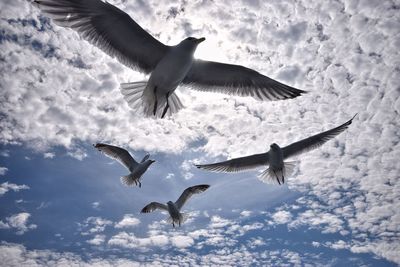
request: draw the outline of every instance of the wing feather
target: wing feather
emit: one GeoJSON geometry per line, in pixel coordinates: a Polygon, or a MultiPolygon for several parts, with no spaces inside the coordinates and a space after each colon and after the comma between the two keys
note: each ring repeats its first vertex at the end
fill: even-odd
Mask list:
{"type": "Polygon", "coordinates": [[[203,185],[198,185],[190,187],[189,187],[183,191],[183,192],[176,202],[175,203],[175,204],[179,210],[182,208],[182,207],[186,202],[193,194],[197,194],[203,192],[209,188],[210,186],[211,185],[201,184],[203,185]]]}
{"type": "Polygon", "coordinates": [[[196,165],[197,168],[203,169],[216,172],[238,172],[245,171],[259,167],[264,166],[268,164],[268,152],[266,153],[256,154],[249,156],[241,157],[217,163],[200,165],[196,165]]]}
{"type": "Polygon", "coordinates": [[[256,71],[239,65],[228,64],[202,60],[196,60],[189,71],[182,83],[187,86],[196,90],[223,93],[233,95],[246,96],[250,96],[258,100],[266,101],[270,101],[294,98],[306,92],[281,83],[268,77],[263,75],[256,71]]]}
{"type": "Polygon", "coordinates": [[[342,132],[348,128],[354,118],[357,114],[353,118],[343,124],[339,126],[329,130],[307,138],[282,148],[283,156],[285,158],[297,155],[315,149],[319,147],[342,132]]]}
{"type": "Polygon", "coordinates": [[[97,144],[93,146],[96,148],[107,156],[116,160],[131,171],[135,168],[138,164],[133,158],[128,151],[124,149],[119,147],[101,143],[97,143],[97,144]]]}
{"type": "Polygon", "coordinates": [[[141,213],[149,213],[155,211],[157,209],[161,210],[168,211],[168,207],[164,204],[156,202],[152,202],[147,205],[141,210],[141,213]]]}
{"type": "Polygon", "coordinates": [[[146,73],[150,73],[168,50],[169,46],[164,45],[153,37],[136,23],[131,17],[121,10],[109,3],[98,0],[35,0],[33,2],[40,10],[53,19],[56,24],[74,29],[85,39],[101,49],[112,57],[116,57],[119,61],[127,66],[146,73]]]}

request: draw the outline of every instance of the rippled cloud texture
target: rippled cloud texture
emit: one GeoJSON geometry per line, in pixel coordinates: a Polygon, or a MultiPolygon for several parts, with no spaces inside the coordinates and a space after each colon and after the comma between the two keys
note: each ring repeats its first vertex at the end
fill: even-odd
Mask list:
{"type": "Polygon", "coordinates": [[[5,202],[0,211],[0,257],[7,266],[54,264],[117,265],[141,263],[156,265],[180,264],[271,265],[400,265],[400,143],[400,55],[400,3],[396,1],[360,0],[348,1],[152,1],[111,1],[162,42],[172,45],[189,36],[207,37],[196,52],[195,57],[244,65],[292,86],[309,91],[307,95],[287,101],[261,102],[252,99],[192,91],[184,88],[177,90],[185,108],[173,117],[165,120],[145,119],[135,115],[125,102],[119,91],[119,83],[140,80],[145,76],[129,69],[80,38],[74,31],[56,26],[26,0],[3,0],[0,4],[0,73],[0,143],[0,201],[5,202]],[[193,163],[214,161],[266,151],[273,141],[283,146],[340,124],[351,118],[355,113],[359,113],[348,130],[319,149],[300,156],[296,173],[284,187],[263,184],[256,179],[257,172],[234,175],[221,175],[203,172],[193,168],[193,163]],[[92,149],[91,143],[106,142],[125,147],[139,157],[150,151],[157,161],[145,175],[142,188],[126,188],[118,182],[125,169],[92,149]],[[189,219],[183,227],[174,229],[165,222],[166,214],[139,214],[140,209],[149,202],[175,200],[185,187],[199,183],[210,183],[211,189],[188,202],[189,219]]]}

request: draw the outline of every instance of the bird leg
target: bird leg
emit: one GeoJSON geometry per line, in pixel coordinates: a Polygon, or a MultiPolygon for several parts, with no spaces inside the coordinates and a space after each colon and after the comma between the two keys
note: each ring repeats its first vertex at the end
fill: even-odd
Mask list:
{"type": "Polygon", "coordinates": [[[172,224],[175,229],[175,226],[174,221],[172,224]]]}
{"type": "Polygon", "coordinates": [[[274,169],[274,173],[277,179],[279,185],[281,185],[280,181],[274,169]]]}
{"type": "Polygon", "coordinates": [[[139,182],[139,188],[141,188],[141,182],[139,180],[138,184],[139,182]]]}
{"type": "Polygon", "coordinates": [[[169,91],[166,95],[166,105],[162,114],[161,118],[165,118],[163,117],[165,116],[167,111],[169,107],[169,101],[168,103],[169,93],[170,93],[169,91]]]}
{"type": "Polygon", "coordinates": [[[154,105],[153,113],[154,117],[156,115],[157,107],[158,104],[156,90],[157,92],[157,86],[155,86],[154,89],[155,102],[154,105]]]}

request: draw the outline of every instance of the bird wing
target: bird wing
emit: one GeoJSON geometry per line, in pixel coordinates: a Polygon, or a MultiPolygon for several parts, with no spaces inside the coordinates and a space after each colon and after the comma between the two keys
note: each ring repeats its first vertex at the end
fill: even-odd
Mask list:
{"type": "Polygon", "coordinates": [[[85,39],[98,47],[111,56],[117,58],[121,63],[145,73],[150,73],[168,50],[169,46],[164,45],[153,37],[136,23],[131,17],[121,10],[109,3],[98,0],[34,0],[33,3],[54,20],[56,24],[74,29],[85,39]]]}
{"type": "Polygon", "coordinates": [[[352,121],[357,114],[353,118],[341,125],[337,127],[327,131],[318,134],[307,138],[282,148],[283,157],[286,158],[306,152],[314,149],[319,147],[326,142],[342,132],[352,123],[352,121]]]}
{"type": "Polygon", "coordinates": [[[233,95],[246,96],[250,96],[256,99],[265,101],[270,100],[270,101],[277,100],[294,98],[306,92],[286,85],[263,75],[254,70],[242,66],[201,60],[196,60],[193,63],[191,68],[182,83],[193,89],[203,91],[218,92],[233,95]]]}
{"type": "Polygon", "coordinates": [[[193,194],[197,194],[203,192],[209,188],[210,186],[211,185],[201,184],[203,185],[198,185],[190,187],[189,187],[183,191],[183,192],[176,202],[175,203],[175,204],[179,210],[182,208],[182,207],[186,202],[193,194]]]}
{"type": "Polygon", "coordinates": [[[149,213],[155,211],[156,209],[168,211],[168,207],[164,204],[156,202],[152,202],[147,205],[141,210],[141,213],[149,213]]]}
{"type": "Polygon", "coordinates": [[[107,156],[114,159],[118,161],[127,168],[131,171],[132,171],[132,169],[136,167],[138,164],[132,157],[128,151],[124,149],[119,147],[106,144],[98,143],[97,144],[93,146],[96,148],[107,156]]]}
{"type": "Polygon", "coordinates": [[[256,154],[249,156],[241,157],[221,162],[217,163],[201,165],[196,165],[197,168],[204,169],[216,172],[239,172],[244,171],[262,166],[268,165],[268,152],[260,154],[256,154]]]}

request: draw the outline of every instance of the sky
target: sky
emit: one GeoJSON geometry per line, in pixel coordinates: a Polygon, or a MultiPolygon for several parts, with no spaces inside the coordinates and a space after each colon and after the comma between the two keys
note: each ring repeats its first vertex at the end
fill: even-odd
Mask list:
{"type": "Polygon", "coordinates": [[[180,87],[177,92],[185,107],[172,117],[161,120],[138,116],[128,106],[119,90],[119,83],[143,80],[145,76],[124,66],[84,40],[71,29],[58,27],[25,0],[1,0],[0,7],[0,266],[133,266],[145,265],[306,266],[396,266],[400,264],[400,97],[400,2],[380,0],[328,1],[195,0],[158,1],[154,0],[109,1],[126,12],[138,23],[163,43],[175,45],[188,36],[207,37],[194,54],[198,58],[244,65],[289,85],[309,91],[306,95],[290,100],[271,102],[262,102],[249,98],[193,91],[180,87]],[[357,113],[357,117],[346,131],[317,149],[295,158],[298,167],[284,186],[265,184],[257,179],[258,170],[237,174],[218,174],[195,169],[193,163],[208,163],[267,151],[273,142],[283,146],[344,123],[357,113]],[[128,171],[92,147],[97,141],[125,147],[138,161],[148,152],[155,161],[143,177],[141,188],[124,186],[118,179],[128,171]],[[141,214],[140,210],[151,201],[175,201],[186,187],[204,183],[212,185],[207,191],[192,198],[182,209],[190,218],[178,229],[166,222],[167,215],[160,212],[141,214]]]}

